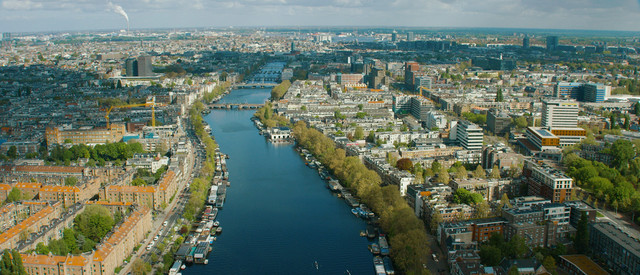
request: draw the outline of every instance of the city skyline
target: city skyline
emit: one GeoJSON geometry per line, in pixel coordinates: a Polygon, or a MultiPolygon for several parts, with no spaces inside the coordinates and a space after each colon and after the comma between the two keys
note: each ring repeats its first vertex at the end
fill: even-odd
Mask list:
{"type": "Polygon", "coordinates": [[[428,0],[420,1],[398,0],[391,2],[376,0],[337,0],[322,2],[303,0],[258,0],[212,1],[201,0],[189,1],[140,0],[132,1],[72,0],[59,1],[37,0],[2,0],[0,4],[0,32],[27,32],[110,29],[173,28],[198,27],[259,26],[366,26],[443,27],[565,29],[640,31],[640,26],[634,23],[640,21],[640,0],[587,1],[565,0],[561,1],[495,0],[478,2],[465,0],[428,0]]]}

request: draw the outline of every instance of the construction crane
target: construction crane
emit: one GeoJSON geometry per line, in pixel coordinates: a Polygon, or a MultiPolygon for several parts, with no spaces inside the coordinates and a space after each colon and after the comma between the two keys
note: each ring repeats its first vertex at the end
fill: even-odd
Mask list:
{"type": "Polygon", "coordinates": [[[435,104],[435,102],[429,97],[425,97],[423,94],[423,90],[431,91],[431,89],[426,88],[423,86],[419,86],[420,96],[427,99],[433,103],[435,104]]]}
{"type": "Polygon", "coordinates": [[[110,126],[109,113],[115,108],[124,108],[145,107],[151,107],[152,109],[152,127],[156,127],[155,118],[155,107],[166,106],[165,104],[157,103],[155,101],[155,97],[153,97],[151,101],[146,101],[148,102],[138,104],[118,105],[109,107],[109,108],[106,112],[105,118],[106,120],[107,128],[111,127],[110,126]]]}

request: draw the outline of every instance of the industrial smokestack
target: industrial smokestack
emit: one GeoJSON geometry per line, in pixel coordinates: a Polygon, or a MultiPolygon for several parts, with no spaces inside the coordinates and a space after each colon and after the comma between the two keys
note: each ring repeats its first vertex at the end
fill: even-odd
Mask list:
{"type": "Polygon", "coordinates": [[[125,18],[127,25],[127,34],[129,31],[129,18],[127,14],[121,6],[108,1],[108,6],[110,10],[119,14],[125,18]]]}

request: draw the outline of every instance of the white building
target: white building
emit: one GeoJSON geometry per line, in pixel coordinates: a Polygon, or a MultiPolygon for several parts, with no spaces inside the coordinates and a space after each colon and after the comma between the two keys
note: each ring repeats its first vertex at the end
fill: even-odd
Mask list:
{"type": "Polygon", "coordinates": [[[579,107],[578,103],[574,101],[562,100],[543,100],[542,117],[542,127],[561,128],[576,128],[577,126],[579,107]]]}
{"type": "Polygon", "coordinates": [[[435,127],[442,129],[446,128],[447,124],[447,120],[445,116],[442,114],[436,111],[429,111],[427,115],[426,125],[428,129],[432,129],[435,127]]]}
{"type": "Polygon", "coordinates": [[[481,128],[475,124],[465,120],[462,120],[457,124],[456,139],[464,149],[468,150],[475,151],[481,151],[483,143],[483,133],[481,128]]]}

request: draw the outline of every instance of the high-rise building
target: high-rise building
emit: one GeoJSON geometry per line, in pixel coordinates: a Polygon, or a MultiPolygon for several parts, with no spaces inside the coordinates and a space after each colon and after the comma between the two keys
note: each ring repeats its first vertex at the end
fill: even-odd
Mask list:
{"type": "Polygon", "coordinates": [[[392,34],[391,38],[392,42],[396,42],[398,39],[397,35],[398,35],[396,31],[394,30],[392,33],[392,34]]]}
{"type": "Polygon", "coordinates": [[[612,86],[608,86],[601,84],[584,84],[581,88],[583,93],[584,101],[589,102],[602,102],[604,101],[606,96],[610,93],[611,87],[612,86]]]}
{"type": "Polygon", "coordinates": [[[423,88],[431,89],[432,87],[432,83],[433,81],[431,77],[425,76],[424,75],[422,76],[415,77],[415,87],[416,91],[419,90],[420,87],[425,87],[423,88]]]}
{"type": "Polygon", "coordinates": [[[2,46],[5,47],[10,47],[11,45],[11,33],[7,32],[3,33],[2,34],[2,46]]]}
{"type": "Polygon", "coordinates": [[[548,51],[552,51],[556,50],[559,44],[559,37],[557,36],[548,36],[546,39],[546,46],[548,51]]]}
{"type": "Polygon", "coordinates": [[[522,47],[526,49],[530,47],[530,38],[527,36],[526,35],[523,39],[523,45],[522,47]]]}
{"type": "Polygon", "coordinates": [[[405,84],[410,87],[414,87],[414,73],[418,72],[420,69],[419,63],[415,62],[406,62],[405,65],[405,84]]]}
{"type": "Polygon", "coordinates": [[[152,65],[152,57],[150,56],[141,56],[137,58],[137,67],[138,75],[136,76],[153,76],[152,65]]]}
{"type": "Polygon", "coordinates": [[[415,36],[413,32],[408,32],[407,35],[407,40],[409,41],[413,41],[415,40],[415,36]]]}
{"type": "Polygon", "coordinates": [[[134,58],[130,58],[125,61],[125,66],[126,76],[132,77],[138,75],[138,67],[137,63],[138,61],[134,58]]]}
{"type": "Polygon", "coordinates": [[[475,124],[465,120],[461,120],[457,125],[456,135],[456,139],[464,149],[472,151],[481,151],[483,143],[483,133],[481,128],[475,124]]]}
{"type": "Polygon", "coordinates": [[[577,128],[577,120],[579,108],[578,103],[574,101],[562,100],[543,100],[542,121],[542,127],[559,128],[577,128]]]}

